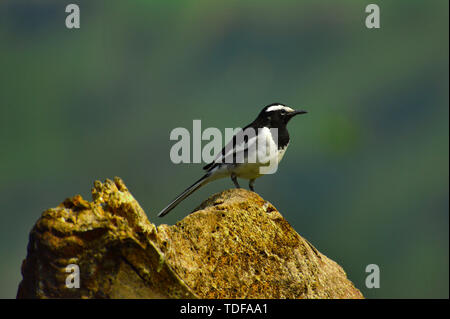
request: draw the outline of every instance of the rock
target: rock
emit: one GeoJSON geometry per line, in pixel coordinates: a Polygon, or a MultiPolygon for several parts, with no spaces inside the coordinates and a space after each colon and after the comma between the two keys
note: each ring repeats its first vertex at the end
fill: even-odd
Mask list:
{"type": "Polygon", "coordinates": [[[22,265],[23,278],[17,293],[17,298],[364,298],[354,286],[340,266],[319,252],[296,232],[275,208],[255,193],[242,189],[232,189],[212,196],[203,203],[195,211],[173,226],[161,225],[157,227],[149,222],[143,210],[120,178],[102,183],[96,182],[92,191],[93,202],[86,201],[78,195],[65,201],[57,207],[45,211],[30,233],[27,256],[22,265]],[[66,271],[66,267],[72,264],[79,266],[79,288],[66,288],[66,281],[73,274],[66,271]]]}

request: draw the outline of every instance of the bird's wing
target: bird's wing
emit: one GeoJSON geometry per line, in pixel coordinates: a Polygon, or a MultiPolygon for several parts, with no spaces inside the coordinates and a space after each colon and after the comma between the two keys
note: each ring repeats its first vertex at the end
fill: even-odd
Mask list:
{"type": "Polygon", "coordinates": [[[249,150],[256,149],[257,137],[258,132],[251,126],[248,126],[243,129],[237,132],[229,142],[225,146],[212,162],[203,167],[204,170],[208,171],[212,169],[218,165],[222,163],[238,163],[243,160],[247,158],[249,150]]]}

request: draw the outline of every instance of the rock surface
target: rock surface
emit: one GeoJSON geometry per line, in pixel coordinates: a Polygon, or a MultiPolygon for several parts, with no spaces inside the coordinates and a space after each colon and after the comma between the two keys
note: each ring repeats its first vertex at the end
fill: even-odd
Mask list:
{"type": "Polygon", "coordinates": [[[93,202],[84,201],[80,195],[67,199],[57,207],[45,211],[30,233],[27,256],[22,265],[23,279],[19,286],[17,297],[22,298],[364,298],[354,286],[340,266],[319,252],[296,232],[274,207],[255,193],[242,189],[232,189],[212,196],[192,213],[173,226],[161,225],[157,227],[148,221],[147,216],[128,190],[120,178],[102,183],[96,182],[92,191],[93,202]],[[71,273],[66,271],[66,267],[72,263],[79,267],[80,288],[66,288],[66,280],[71,273]]]}

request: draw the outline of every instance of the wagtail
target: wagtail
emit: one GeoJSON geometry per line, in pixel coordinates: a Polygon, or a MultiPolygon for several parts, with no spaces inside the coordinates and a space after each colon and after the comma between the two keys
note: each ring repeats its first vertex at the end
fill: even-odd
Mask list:
{"type": "Polygon", "coordinates": [[[280,162],[289,144],[290,140],[286,125],[294,116],[308,112],[301,110],[295,110],[285,105],[278,103],[273,103],[263,108],[256,119],[251,123],[235,134],[232,139],[222,150],[216,157],[214,161],[203,167],[206,172],[206,174],[180,194],[166,207],[158,214],[158,218],[164,216],[195,191],[210,182],[219,178],[230,177],[237,189],[240,188],[237,178],[249,179],[249,189],[254,191],[254,180],[264,174],[263,169],[273,163],[276,165],[280,162]]]}

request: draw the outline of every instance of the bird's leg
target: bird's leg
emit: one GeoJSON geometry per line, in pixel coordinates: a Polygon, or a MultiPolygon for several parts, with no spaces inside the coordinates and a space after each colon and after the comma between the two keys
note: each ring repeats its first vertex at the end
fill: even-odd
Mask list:
{"type": "Polygon", "coordinates": [[[231,178],[236,188],[240,188],[240,186],[237,180],[237,176],[235,174],[231,174],[231,178]]]}
{"type": "Polygon", "coordinates": [[[254,185],[255,179],[251,179],[249,182],[249,186],[250,190],[254,192],[254,185]]]}

